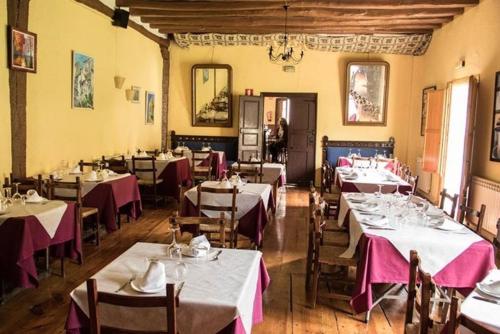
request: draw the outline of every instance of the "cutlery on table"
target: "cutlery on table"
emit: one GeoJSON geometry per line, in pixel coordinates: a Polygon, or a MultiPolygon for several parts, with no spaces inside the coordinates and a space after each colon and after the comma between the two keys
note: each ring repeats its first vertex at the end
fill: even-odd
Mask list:
{"type": "Polygon", "coordinates": [[[498,305],[500,305],[500,301],[497,301],[492,299],[486,298],[479,296],[473,296],[472,298],[482,301],[492,303],[498,305]]]}
{"type": "Polygon", "coordinates": [[[219,255],[222,253],[222,250],[219,250],[211,260],[211,261],[215,261],[218,260],[219,255]]]}
{"type": "Polygon", "coordinates": [[[124,289],[127,286],[133,281],[135,280],[136,276],[137,275],[133,275],[130,279],[121,286],[116,290],[115,289],[115,293],[117,293],[124,289]]]}

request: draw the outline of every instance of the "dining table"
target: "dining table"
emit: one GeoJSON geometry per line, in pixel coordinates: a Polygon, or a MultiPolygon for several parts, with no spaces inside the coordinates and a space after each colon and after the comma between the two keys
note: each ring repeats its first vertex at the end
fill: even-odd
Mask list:
{"type": "MultiPolygon", "coordinates": [[[[337,160],[337,167],[353,167],[353,164],[355,156],[340,156],[337,160]]],[[[376,164],[377,168],[389,170],[393,171],[395,166],[395,164],[391,161],[378,161],[376,164]]],[[[366,165],[370,166],[374,166],[374,162],[367,160],[366,165]]],[[[376,158],[371,159],[376,161],[376,158]]],[[[382,159],[386,159],[385,157],[382,159]]]]}
{"type": "MultiPolygon", "coordinates": [[[[97,282],[98,291],[118,294],[124,296],[147,296],[156,297],[165,295],[165,289],[146,295],[133,289],[130,278],[143,276],[148,268],[148,260],[153,259],[164,264],[167,282],[175,283],[179,301],[176,311],[176,320],[179,333],[186,334],[210,333],[229,334],[250,334],[253,326],[263,320],[262,294],[271,281],[260,252],[252,250],[226,249],[211,249],[209,254],[203,257],[197,258],[183,256],[181,260],[169,258],[169,245],[163,244],[138,242],[98,272],[92,276],[97,282]],[[173,274],[181,261],[187,270],[181,280],[173,274]]],[[[103,304],[100,308],[100,324],[134,330],[161,330],[166,328],[165,308],[153,308],[139,309],[103,304]]],[[[66,333],[84,333],[88,331],[89,323],[89,313],[86,286],[84,281],[70,293],[70,304],[66,324],[66,333]]]]}
{"type": "MultiPolygon", "coordinates": [[[[189,159],[186,157],[174,157],[168,158],[157,158],[155,161],[155,166],[157,170],[157,178],[164,181],[157,185],[159,194],[172,197],[179,201],[180,191],[179,186],[190,187],[192,183],[191,169],[189,159]]],[[[152,172],[137,172],[136,176],[141,179],[152,179],[152,172]]],[[[138,168],[151,168],[151,162],[147,161],[140,161],[141,160],[135,162],[138,168]]],[[[131,157],[126,157],[128,169],[132,172],[133,167],[131,157]]]]}
{"type": "MultiPolygon", "coordinates": [[[[211,152],[212,164],[212,175],[216,180],[220,180],[223,176],[228,167],[227,164],[227,160],[226,155],[224,151],[213,151],[215,150],[210,151],[210,150],[206,148],[201,150],[207,152],[205,160],[200,163],[200,166],[207,166],[210,158],[208,153],[211,152]]],[[[191,165],[192,155],[192,151],[187,147],[183,146],[179,146],[173,150],[178,153],[182,152],[184,156],[188,158],[190,166],[191,165]]]]}
{"type": "Polygon", "coordinates": [[[440,210],[424,200],[415,196],[403,196],[399,194],[383,194],[341,193],[338,225],[347,227],[349,231],[349,246],[341,256],[346,258],[359,257],[355,287],[350,304],[356,313],[368,312],[377,303],[373,303],[372,285],[381,283],[408,284],[410,251],[414,249],[418,252],[423,270],[431,274],[434,281],[438,286],[458,289],[464,293],[470,292],[495,266],[494,248],[492,244],[462,224],[455,221],[440,210]]]}
{"type": "MultiPolygon", "coordinates": [[[[99,209],[100,222],[105,225],[107,232],[116,231],[118,227],[117,220],[120,214],[123,214],[134,219],[138,219],[142,212],[142,206],[141,197],[136,176],[129,173],[119,174],[114,173],[104,178],[98,178],[95,180],[90,180],[90,173],[82,173],[72,172],[60,177],[58,181],[65,182],[76,182],[76,177],[80,177],[82,188],[82,203],[84,207],[91,207],[99,209]]],[[[58,192],[63,196],[73,196],[72,190],[64,189],[59,189],[58,192]]]]}
{"type": "Polygon", "coordinates": [[[469,319],[494,333],[500,333],[500,289],[498,288],[500,285],[500,270],[496,269],[492,269],[488,274],[466,298],[462,301],[460,308],[460,322],[465,323],[469,319]],[[496,286],[496,293],[492,293],[487,286],[493,284],[496,286]]]}
{"type": "MultiPolygon", "coordinates": [[[[238,228],[238,233],[247,237],[257,245],[261,246],[265,227],[268,222],[268,210],[275,211],[275,203],[273,197],[272,188],[270,184],[250,183],[240,183],[238,186],[238,192],[236,198],[236,204],[237,208],[236,217],[239,223],[238,228]]],[[[185,192],[181,215],[184,216],[198,216],[197,204],[197,187],[194,187],[185,192]]],[[[232,198],[232,194],[206,193],[202,193],[201,199],[204,204],[220,206],[231,206],[232,198]]],[[[201,184],[202,187],[225,187],[224,182],[218,181],[206,181],[201,184]]],[[[209,217],[218,218],[220,213],[213,211],[203,210],[202,214],[209,217]]],[[[182,227],[188,232],[190,227],[182,227]]]]}
{"type": "Polygon", "coordinates": [[[356,192],[373,193],[379,191],[383,193],[391,193],[396,192],[403,193],[412,192],[412,186],[407,182],[397,175],[390,171],[385,169],[365,168],[337,167],[335,170],[335,183],[342,192],[356,192]]]}
{"type": "Polygon", "coordinates": [[[5,213],[0,214],[0,280],[7,283],[11,286],[28,288],[38,286],[38,275],[35,258],[36,253],[48,248],[51,255],[58,257],[68,257],[81,263],[82,257],[81,232],[75,213],[75,204],[70,202],[44,200],[37,203],[23,203],[19,201],[13,201],[13,205],[9,207],[5,213]]]}

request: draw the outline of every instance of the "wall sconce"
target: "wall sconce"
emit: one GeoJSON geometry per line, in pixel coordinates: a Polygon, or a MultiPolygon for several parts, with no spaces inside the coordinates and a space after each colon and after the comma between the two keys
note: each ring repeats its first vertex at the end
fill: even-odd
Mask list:
{"type": "Polygon", "coordinates": [[[126,96],[126,100],[128,101],[132,101],[133,99],[134,94],[134,90],[132,89],[126,89],[125,92],[126,96]]]}
{"type": "Polygon", "coordinates": [[[120,89],[121,89],[125,81],[125,78],[121,76],[117,76],[119,75],[115,76],[114,75],[114,80],[115,88],[120,89]]]}

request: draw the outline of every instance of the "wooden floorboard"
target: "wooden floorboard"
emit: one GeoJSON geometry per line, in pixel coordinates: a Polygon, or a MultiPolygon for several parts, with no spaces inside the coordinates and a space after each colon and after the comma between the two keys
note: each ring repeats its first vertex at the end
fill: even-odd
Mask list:
{"type": "MultiPolygon", "coordinates": [[[[404,302],[396,301],[388,301],[374,309],[371,320],[368,325],[342,310],[349,311],[349,305],[344,302],[337,302],[321,299],[315,309],[310,308],[307,293],[304,286],[305,260],[307,244],[307,211],[308,195],[307,190],[289,189],[282,193],[276,214],[265,230],[263,253],[265,262],[272,280],[271,284],[264,295],[264,322],[253,327],[253,332],[258,334],[283,333],[289,334],[310,333],[352,334],[357,333],[402,333],[404,317],[404,302]]],[[[42,280],[38,289],[25,289],[14,295],[0,307],[0,333],[63,333],[69,302],[69,292],[126,250],[137,241],[166,243],[170,241],[168,217],[176,207],[172,201],[166,208],[157,210],[146,210],[142,218],[137,222],[123,223],[121,230],[104,236],[99,249],[91,244],[84,244],[85,263],[81,266],[67,261],[66,275],[64,279],[54,275],[42,280]]],[[[52,267],[57,271],[57,262],[52,267]]]]}

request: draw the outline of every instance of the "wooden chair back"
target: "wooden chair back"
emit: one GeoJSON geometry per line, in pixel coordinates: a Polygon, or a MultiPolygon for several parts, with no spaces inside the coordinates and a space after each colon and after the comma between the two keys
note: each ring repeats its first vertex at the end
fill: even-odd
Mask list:
{"type": "Polygon", "coordinates": [[[172,153],[173,156],[176,157],[184,157],[184,150],[179,151],[181,152],[173,150],[172,153]]]}
{"type": "Polygon", "coordinates": [[[496,246],[498,252],[499,250],[500,252],[500,218],[498,218],[496,226],[497,230],[496,238],[493,240],[493,244],[496,246]]]}
{"type": "Polygon", "coordinates": [[[78,205],[82,206],[82,188],[81,181],[80,177],[76,176],[75,182],[59,181],[54,180],[52,174],[47,184],[48,200],[54,200],[75,201],[78,205]]]}
{"type": "Polygon", "coordinates": [[[463,224],[469,226],[469,224],[467,221],[467,217],[475,218],[477,219],[475,228],[474,229],[476,233],[480,234],[482,227],[486,209],[486,206],[483,204],[481,205],[480,210],[475,210],[474,208],[466,206],[467,205],[462,204],[459,208],[459,214],[458,221],[463,224]]]}
{"type": "Polygon", "coordinates": [[[92,171],[93,170],[97,169],[99,166],[98,162],[92,161],[94,162],[85,162],[84,160],[80,160],[78,164],[80,168],[80,171],[83,172],[85,167],[90,167],[92,171]]]}
{"type": "MultiPolygon", "coordinates": [[[[90,334],[100,334],[101,332],[114,333],[131,333],[131,331],[121,328],[114,328],[101,325],[99,308],[100,304],[107,304],[117,306],[136,308],[142,308],[161,307],[165,308],[166,312],[167,328],[163,333],[173,334],[177,334],[176,313],[176,309],[179,303],[175,291],[175,284],[170,283],[166,284],[166,294],[164,297],[138,296],[126,296],[112,293],[98,292],[97,283],[95,279],[91,278],[86,281],[90,321],[90,334]]],[[[149,331],[134,330],[133,333],[154,333],[149,331]]]]}
{"type": "Polygon", "coordinates": [[[207,151],[197,150],[191,150],[192,157],[191,162],[191,172],[192,176],[196,179],[211,180],[212,170],[212,156],[213,158],[212,150],[207,151]]]}
{"type": "Polygon", "coordinates": [[[330,163],[326,161],[326,162],[323,163],[321,171],[321,184],[320,191],[322,197],[325,192],[331,192],[334,180],[334,170],[330,163]]]}
{"type": "Polygon", "coordinates": [[[420,264],[420,259],[416,251],[412,250],[410,253],[410,266],[408,290],[407,305],[405,319],[405,326],[413,324],[413,317],[415,309],[419,312],[420,334],[427,334],[434,323],[430,317],[431,307],[431,298],[435,291],[436,287],[431,278],[431,275],[422,270],[420,264]],[[421,285],[417,289],[417,279],[421,285]],[[417,302],[417,294],[420,294],[419,302],[417,302]]]}
{"type": "Polygon", "coordinates": [[[459,299],[454,296],[452,298],[450,312],[449,321],[448,321],[446,334],[456,334],[458,327],[466,328],[470,331],[477,334],[498,334],[498,332],[485,327],[485,326],[467,317],[460,315],[459,310],[459,299]]]}
{"type": "Polygon", "coordinates": [[[444,209],[445,201],[447,200],[451,201],[451,207],[449,212],[444,211],[447,215],[453,218],[455,217],[456,210],[458,202],[458,198],[459,198],[458,194],[452,195],[448,193],[446,189],[443,189],[440,194],[440,203],[439,207],[440,209],[444,209]]]}
{"type": "Polygon", "coordinates": [[[106,158],[108,157],[102,156],[102,163],[104,167],[109,169],[117,173],[123,174],[128,172],[128,168],[126,160],[124,155],[119,155],[121,156],[112,157],[106,158]]]}
{"type": "Polygon", "coordinates": [[[232,170],[238,172],[239,172],[241,177],[248,179],[253,179],[253,183],[262,183],[263,173],[263,160],[257,162],[255,161],[242,161],[238,158],[237,164],[237,168],[232,170]],[[242,164],[244,165],[242,169],[242,164]]]}
{"type": "Polygon", "coordinates": [[[226,236],[225,235],[225,231],[227,220],[225,217],[224,212],[220,212],[219,218],[200,217],[179,217],[177,210],[169,219],[171,226],[194,226],[193,238],[194,237],[201,235],[200,225],[219,225],[219,238],[218,243],[221,247],[225,247],[226,236]]]}
{"type": "Polygon", "coordinates": [[[43,184],[42,175],[37,175],[35,179],[35,177],[24,178],[14,177],[12,173],[10,173],[10,176],[5,178],[3,188],[12,188],[12,195],[15,191],[14,187],[14,183],[18,183],[18,189],[19,193],[24,194],[29,190],[33,189],[37,191],[42,197],[43,191],[43,184]]]}
{"type": "Polygon", "coordinates": [[[158,155],[160,151],[157,149],[153,149],[155,150],[146,150],[145,152],[149,155],[156,156],[154,157],[158,156],[158,155]]]}
{"type": "Polygon", "coordinates": [[[395,159],[389,158],[377,157],[376,160],[376,168],[379,169],[385,169],[386,166],[390,164],[392,164],[394,167],[395,161],[395,159]]]}
{"type": "Polygon", "coordinates": [[[156,156],[140,157],[132,156],[132,173],[140,178],[140,175],[149,174],[151,175],[151,178],[147,177],[147,179],[152,181],[152,184],[156,184],[157,179],[156,156]],[[141,166],[137,166],[137,162],[140,162],[141,166]],[[137,174],[139,171],[139,177],[137,174]]]}

